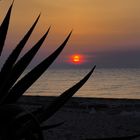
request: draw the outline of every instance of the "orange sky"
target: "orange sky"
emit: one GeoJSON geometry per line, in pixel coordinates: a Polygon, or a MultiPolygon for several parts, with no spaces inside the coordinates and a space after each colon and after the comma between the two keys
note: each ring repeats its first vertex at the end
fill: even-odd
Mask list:
{"type": "MultiPolygon", "coordinates": [[[[68,45],[63,54],[76,53],[100,52],[117,50],[121,51],[130,50],[135,50],[140,49],[140,0],[29,0],[15,0],[12,15],[8,37],[8,46],[14,45],[23,35],[31,25],[40,12],[42,13],[40,20],[33,34],[33,36],[27,46],[30,46],[30,44],[35,43],[37,38],[38,40],[51,24],[52,27],[50,33],[43,46],[44,46],[41,51],[51,51],[55,49],[63,40],[68,33],[73,29],[73,33],[68,45]],[[46,45],[48,46],[46,50],[46,45]]],[[[12,1],[10,0],[0,0],[0,20],[2,20],[8,8],[12,1]]]]}

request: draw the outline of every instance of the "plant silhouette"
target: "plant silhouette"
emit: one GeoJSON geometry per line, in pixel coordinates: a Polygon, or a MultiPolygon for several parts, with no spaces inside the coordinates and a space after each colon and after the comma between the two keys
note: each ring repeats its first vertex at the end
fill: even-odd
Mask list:
{"type": "MultiPolygon", "coordinates": [[[[19,81],[19,78],[36,54],[47,36],[49,32],[50,26],[46,32],[34,46],[18,60],[20,54],[22,50],[25,46],[33,31],[40,17],[40,14],[31,27],[27,32],[23,38],[17,45],[5,62],[0,72],[0,139],[3,140],[44,140],[43,134],[43,130],[50,129],[59,126],[63,124],[63,122],[49,126],[42,126],[42,123],[48,119],[52,116],[72,97],[85,83],[89,78],[95,69],[95,65],[92,69],[85,77],[73,86],[67,90],[59,96],[48,106],[43,103],[41,108],[34,111],[27,110],[19,105],[18,100],[33,83],[43,74],[54,61],[58,56],[64,48],[68,41],[71,35],[72,31],[69,34],[64,41],[50,56],[46,58],[22,78],[19,81]]],[[[0,27],[0,57],[3,50],[6,37],[9,25],[13,3],[12,3],[0,27]]]]}

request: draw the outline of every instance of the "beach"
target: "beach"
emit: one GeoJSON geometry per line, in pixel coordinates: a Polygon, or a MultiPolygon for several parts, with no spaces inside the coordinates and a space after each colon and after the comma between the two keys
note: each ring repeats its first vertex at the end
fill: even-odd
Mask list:
{"type": "MultiPolygon", "coordinates": [[[[52,140],[83,140],[96,138],[100,138],[117,137],[135,135],[140,134],[140,100],[136,99],[123,99],[101,98],[89,98],[77,97],[73,97],[51,118],[46,122],[44,123],[49,125],[52,124],[64,122],[65,123],[60,126],[49,130],[45,132],[44,130],[45,139],[52,140]]],[[[39,96],[24,96],[20,99],[19,104],[30,110],[33,109],[41,107],[42,104],[48,105],[57,97],[39,96]]],[[[140,140],[140,136],[139,138],[135,138],[136,140],[140,140]]]]}

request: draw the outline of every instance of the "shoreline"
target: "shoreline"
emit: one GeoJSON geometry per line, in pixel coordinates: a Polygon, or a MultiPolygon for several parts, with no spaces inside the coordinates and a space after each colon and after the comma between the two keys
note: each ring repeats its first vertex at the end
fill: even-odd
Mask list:
{"type": "MultiPolygon", "coordinates": [[[[123,99],[117,98],[98,98],[94,97],[96,98],[86,97],[73,97],[63,106],[67,107],[65,106],[71,106],[71,105],[76,103],[76,102],[80,104],[85,104],[89,105],[94,104],[96,105],[97,104],[115,105],[128,105],[133,106],[131,105],[139,106],[140,108],[140,99],[127,99],[121,98],[123,99]]],[[[43,104],[48,102],[49,103],[56,99],[58,97],[56,96],[36,96],[24,95],[19,101],[19,102],[25,104],[23,103],[32,104],[43,104]]]]}
{"type": "MultiPolygon", "coordinates": [[[[131,98],[133,99],[127,98],[106,98],[92,97],[84,97],[74,96],[69,100],[74,99],[84,99],[88,100],[86,99],[91,100],[103,100],[112,101],[110,100],[115,101],[132,101],[136,102],[140,101],[140,99],[131,98]]],[[[59,96],[47,96],[33,95],[23,95],[22,98],[48,98],[50,100],[51,99],[53,99],[59,96]]]]}

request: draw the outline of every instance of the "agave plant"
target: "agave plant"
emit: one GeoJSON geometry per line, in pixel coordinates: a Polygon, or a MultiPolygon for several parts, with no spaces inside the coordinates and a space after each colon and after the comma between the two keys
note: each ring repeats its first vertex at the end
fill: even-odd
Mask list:
{"type": "MultiPolygon", "coordinates": [[[[0,72],[0,140],[42,140],[44,139],[42,131],[51,128],[61,125],[62,123],[55,124],[50,126],[42,126],[43,122],[49,119],[53,115],[73,96],[85,83],[89,78],[95,69],[95,65],[92,69],[83,79],[67,90],[55,99],[49,106],[42,104],[41,108],[34,111],[30,111],[23,108],[17,102],[21,96],[22,97],[26,90],[45,72],[48,68],[58,56],[64,48],[68,41],[70,37],[72,32],[71,31],[64,41],[50,56],[46,58],[22,78],[19,81],[19,78],[31,61],[35,55],[38,51],[48,34],[50,27],[46,32],[34,46],[18,60],[20,54],[26,43],[30,37],[40,17],[40,14],[31,27],[27,32],[23,38],[17,45],[5,62],[0,72]]],[[[8,10],[8,11],[0,27],[0,57],[3,50],[4,45],[9,25],[13,3],[12,3],[8,10]]]]}

